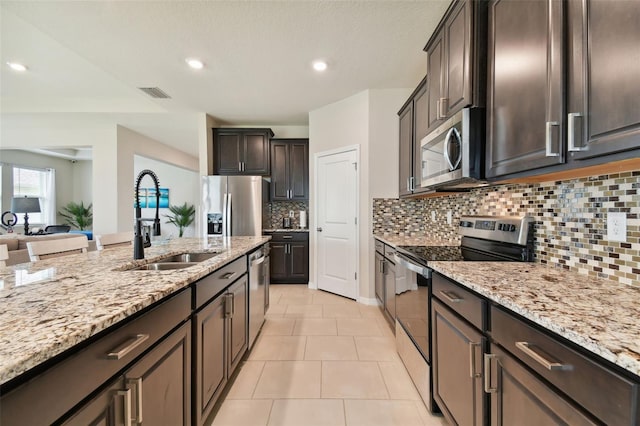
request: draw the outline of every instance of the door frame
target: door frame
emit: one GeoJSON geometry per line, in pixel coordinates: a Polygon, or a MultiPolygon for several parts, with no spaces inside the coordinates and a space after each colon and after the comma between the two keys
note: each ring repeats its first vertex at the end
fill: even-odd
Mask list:
{"type": "MultiPolygon", "coordinates": [[[[313,191],[314,209],[313,220],[314,226],[309,230],[315,232],[314,237],[315,242],[314,253],[314,281],[309,283],[309,288],[318,289],[318,254],[317,231],[312,228],[317,228],[318,209],[319,209],[317,197],[318,191],[318,166],[320,158],[348,152],[355,152],[356,156],[356,184],[355,188],[356,194],[356,217],[359,219],[360,207],[360,176],[361,168],[360,145],[354,144],[315,153],[314,156],[314,180],[313,191]]],[[[360,230],[361,220],[358,221],[355,231],[355,254],[356,262],[355,269],[356,277],[355,281],[356,289],[356,302],[360,301],[360,279],[361,275],[360,266],[360,230]]]]}

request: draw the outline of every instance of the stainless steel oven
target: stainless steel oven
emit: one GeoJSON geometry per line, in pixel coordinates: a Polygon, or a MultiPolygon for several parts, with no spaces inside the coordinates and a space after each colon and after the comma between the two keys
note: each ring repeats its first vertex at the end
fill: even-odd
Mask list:
{"type": "Polygon", "coordinates": [[[464,108],[421,140],[421,180],[420,184],[423,188],[442,189],[468,188],[485,184],[482,180],[484,172],[484,110],[480,108],[464,108]]]}

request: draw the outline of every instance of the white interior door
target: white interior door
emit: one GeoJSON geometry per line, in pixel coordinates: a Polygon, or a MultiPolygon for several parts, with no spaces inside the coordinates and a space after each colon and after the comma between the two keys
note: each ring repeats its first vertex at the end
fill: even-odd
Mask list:
{"type": "Polygon", "coordinates": [[[316,201],[317,221],[316,235],[317,247],[316,253],[317,279],[318,288],[357,300],[358,292],[356,275],[357,271],[357,201],[358,197],[357,178],[357,154],[356,149],[344,152],[319,156],[316,163],[317,177],[317,197],[316,201]]]}

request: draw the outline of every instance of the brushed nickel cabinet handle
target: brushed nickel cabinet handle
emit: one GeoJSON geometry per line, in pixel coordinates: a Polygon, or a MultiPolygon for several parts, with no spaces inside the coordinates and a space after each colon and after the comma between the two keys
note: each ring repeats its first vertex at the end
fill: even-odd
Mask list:
{"type": "Polygon", "coordinates": [[[285,239],[291,239],[294,237],[291,235],[283,235],[282,238],[285,239]]]}
{"type": "Polygon", "coordinates": [[[440,293],[446,300],[452,303],[459,303],[463,301],[464,299],[460,297],[451,291],[449,291],[441,290],[440,293]]]}
{"type": "Polygon", "coordinates": [[[237,272],[226,272],[221,278],[226,280],[230,280],[237,275],[237,272]]]}
{"type": "Polygon", "coordinates": [[[484,354],[484,391],[487,393],[496,393],[499,389],[496,387],[491,387],[491,360],[497,357],[496,355],[492,354],[484,354]]]}
{"type": "Polygon", "coordinates": [[[135,336],[130,338],[126,341],[106,354],[108,359],[119,360],[121,359],[149,338],[149,334],[138,334],[135,336]]]}
{"type": "Polygon", "coordinates": [[[581,147],[576,146],[576,137],[575,133],[576,118],[584,117],[582,113],[568,113],[568,127],[567,131],[568,147],[568,152],[574,152],[587,151],[589,146],[579,146],[581,147]]]}
{"type": "Polygon", "coordinates": [[[475,352],[476,352],[475,348],[481,346],[481,343],[469,342],[468,344],[469,348],[470,368],[470,377],[472,378],[476,378],[481,376],[481,374],[476,372],[475,369],[475,352]]]}
{"type": "Polygon", "coordinates": [[[232,294],[226,294],[224,297],[224,306],[225,318],[231,318],[233,315],[233,309],[232,302],[233,304],[232,298],[232,294]]]}
{"type": "Polygon", "coordinates": [[[571,370],[572,366],[568,364],[559,363],[555,362],[551,362],[544,357],[533,350],[532,347],[534,345],[528,342],[521,341],[515,343],[515,346],[534,360],[547,369],[552,371],[559,370],[571,370]]]}
{"type": "Polygon", "coordinates": [[[447,117],[446,110],[448,106],[448,98],[440,98],[438,105],[438,118],[440,119],[444,119],[447,117]]]}
{"type": "Polygon", "coordinates": [[[549,157],[556,157],[560,156],[560,152],[553,152],[552,149],[552,127],[555,126],[559,126],[559,122],[546,122],[546,135],[545,140],[546,156],[549,157]]]}
{"type": "MultiPolygon", "coordinates": [[[[135,403],[134,407],[135,411],[135,421],[138,425],[143,423],[142,405],[142,387],[143,381],[142,377],[127,380],[127,385],[135,387],[135,403]]],[[[131,388],[127,389],[130,390],[131,388]]]]}
{"type": "Polygon", "coordinates": [[[130,388],[126,390],[120,390],[115,393],[114,398],[121,397],[123,398],[123,413],[122,411],[123,419],[123,426],[131,426],[131,393],[130,388]]]}

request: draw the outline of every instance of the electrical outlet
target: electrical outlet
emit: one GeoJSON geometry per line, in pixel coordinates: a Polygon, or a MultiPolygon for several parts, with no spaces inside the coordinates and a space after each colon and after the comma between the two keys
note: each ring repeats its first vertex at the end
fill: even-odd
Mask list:
{"type": "Polygon", "coordinates": [[[452,223],[452,213],[449,209],[449,211],[447,211],[446,218],[448,224],[451,225],[452,223]]]}
{"type": "Polygon", "coordinates": [[[627,232],[627,220],[626,213],[622,212],[608,212],[607,217],[607,239],[610,241],[626,242],[627,232]]]}
{"type": "Polygon", "coordinates": [[[289,216],[290,218],[294,218],[294,211],[289,211],[289,216]]]}
{"type": "Polygon", "coordinates": [[[436,213],[435,211],[431,211],[431,220],[432,222],[436,222],[436,213]]]}

